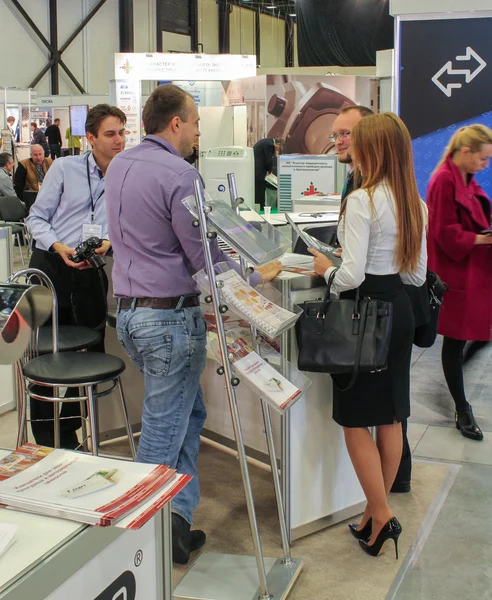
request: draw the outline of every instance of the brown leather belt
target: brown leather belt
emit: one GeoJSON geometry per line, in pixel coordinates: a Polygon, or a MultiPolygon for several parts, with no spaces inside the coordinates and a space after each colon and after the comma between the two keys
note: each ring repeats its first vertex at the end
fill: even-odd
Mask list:
{"type": "Polygon", "coordinates": [[[135,299],[135,307],[142,307],[154,309],[169,309],[195,307],[199,306],[199,296],[179,296],[181,297],[161,298],[119,298],[119,306],[120,310],[126,310],[131,308],[135,299]]]}

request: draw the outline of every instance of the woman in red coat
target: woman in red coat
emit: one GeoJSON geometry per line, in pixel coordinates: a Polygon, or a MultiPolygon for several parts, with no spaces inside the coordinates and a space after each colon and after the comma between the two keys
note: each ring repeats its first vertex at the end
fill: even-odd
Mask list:
{"type": "Polygon", "coordinates": [[[428,240],[428,266],[448,284],[449,290],[445,295],[439,319],[438,332],[444,336],[442,351],[442,364],[445,377],[456,407],[456,426],[464,437],[476,440],[483,440],[483,434],[474,417],[465,395],[463,377],[463,352],[466,341],[487,341],[491,339],[492,316],[492,234],[483,233],[491,228],[491,207],[487,195],[476,182],[474,175],[489,166],[489,161],[492,156],[492,130],[479,124],[462,128],[454,134],[433,176],[428,189],[427,202],[429,213],[428,240]]]}

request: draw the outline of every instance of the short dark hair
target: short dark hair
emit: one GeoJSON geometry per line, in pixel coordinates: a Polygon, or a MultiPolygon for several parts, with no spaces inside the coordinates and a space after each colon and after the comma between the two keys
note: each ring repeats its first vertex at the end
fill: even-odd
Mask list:
{"type": "Polygon", "coordinates": [[[166,129],[171,121],[175,116],[179,116],[182,121],[186,121],[188,117],[188,108],[187,103],[189,98],[193,99],[189,94],[177,86],[170,84],[165,84],[157,87],[152,93],[146,103],[143,112],[143,121],[146,134],[154,134],[159,133],[166,129]]]}
{"type": "Polygon", "coordinates": [[[60,122],[62,121],[59,119],[59,118],[55,118],[53,122],[55,123],[60,122]]]}
{"type": "Polygon", "coordinates": [[[13,157],[10,153],[4,152],[5,153],[0,153],[0,168],[5,166],[8,162],[13,161],[13,157]]]}
{"type": "Polygon", "coordinates": [[[361,117],[365,117],[370,116],[375,114],[373,110],[365,106],[354,105],[350,105],[345,107],[341,109],[339,114],[345,114],[351,111],[356,110],[360,113],[361,117]]]}
{"type": "Polygon", "coordinates": [[[125,125],[127,120],[126,116],[122,110],[114,106],[111,106],[107,104],[98,104],[89,110],[86,120],[85,126],[86,132],[90,133],[97,137],[101,123],[106,118],[112,116],[120,120],[123,125],[125,125]]]}
{"type": "Polygon", "coordinates": [[[31,127],[33,127],[37,128],[38,126],[36,122],[31,122],[31,127]]]}

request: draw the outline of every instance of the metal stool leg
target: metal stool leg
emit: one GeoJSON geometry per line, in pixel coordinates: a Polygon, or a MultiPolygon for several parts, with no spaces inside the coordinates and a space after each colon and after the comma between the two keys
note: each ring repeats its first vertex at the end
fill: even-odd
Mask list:
{"type": "Polygon", "coordinates": [[[27,395],[25,389],[25,385],[24,380],[20,372],[22,383],[22,389],[18,399],[19,402],[18,407],[19,416],[18,423],[18,430],[16,446],[17,448],[23,445],[27,440],[27,395]]]}
{"type": "MultiPolygon", "coordinates": [[[[88,441],[87,418],[86,401],[82,400],[80,403],[81,418],[82,432],[82,440],[83,438],[82,445],[84,451],[88,452],[88,441]]],[[[81,397],[84,395],[84,388],[79,388],[81,397]]]]}
{"type": "Polygon", "coordinates": [[[24,254],[22,248],[22,246],[20,234],[16,234],[16,238],[18,243],[21,259],[22,265],[25,266],[24,254]]]}
{"type": "Polygon", "coordinates": [[[95,396],[93,386],[87,386],[87,410],[89,419],[90,433],[91,437],[92,453],[94,456],[98,456],[99,450],[98,420],[96,399],[95,396]]]}
{"type": "Polygon", "coordinates": [[[121,403],[123,415],[124,415],[126,431],[127,431],[130,448],[131,453],[134,461],[136,460],[136,450],[135,443],[129,417],[120,377],[116,379],[119,392],[121,403]]]}
{"type": "MultiPolygon", "coordinates": [[[[61,403],[57,402],[52,402],[54,418],[53,420],[54,434],[54,448],[59,450],[60,446],[60,413],[61,403]]],[[[55,398],[59,397],[59,389],[54,387],[54,391],[53,395],[55,398]]]]}

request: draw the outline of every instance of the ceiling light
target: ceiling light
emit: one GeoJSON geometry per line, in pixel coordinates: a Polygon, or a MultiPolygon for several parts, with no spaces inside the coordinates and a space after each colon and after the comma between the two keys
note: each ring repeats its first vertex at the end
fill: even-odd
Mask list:
{"type": "Polygon", "coordinates": [[[291,17],[296,17],[296,13],[289,13],[288,16],[291,17]]]}

